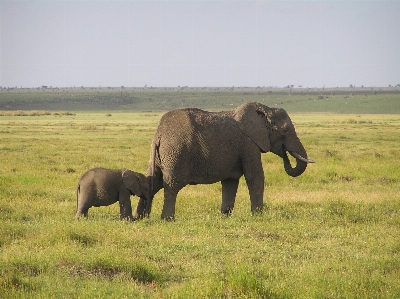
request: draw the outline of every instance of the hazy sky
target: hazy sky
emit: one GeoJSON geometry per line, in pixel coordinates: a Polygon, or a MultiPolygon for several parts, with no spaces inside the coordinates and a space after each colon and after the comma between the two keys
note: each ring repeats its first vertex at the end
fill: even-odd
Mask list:
{"type": "Polygon", "coordinates": [[[44,85],[56,87],[83,86],[136,86],[170,87],[181,86],[281,86],[291,85],[307,87],[347,87],[351,84],[358,86],[384,86],[400,84],[400,1],[180,1],[14,1],[0,0],[0,87],[37,87],[44,85]]]}

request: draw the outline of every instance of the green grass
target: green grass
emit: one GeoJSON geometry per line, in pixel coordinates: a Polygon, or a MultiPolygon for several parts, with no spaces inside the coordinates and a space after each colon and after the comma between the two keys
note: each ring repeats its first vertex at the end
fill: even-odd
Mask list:
{"type": "Polygon", "coordinates": [[[202,88],[176,87],[173,88],[68,88],[0,90],[0,110],[21,110],[13,113],[28,114],[25,110],[34,110],[34,113],[38,114],[48,111],[66,111],[63,113],[72,113],[68,111],[132,111],[161,111],[189,107],[195,107],[210,110],[229,110],[246,101],[259,102],[271,107],[282,107],[290,113],[297,112],[324,112],[349,114],[364,113],[382,114],[393,113],[400,113],[400,89],[396,87],[390,88],[345,88],[315,89],[301,88],[293,89],[271,88],[258,88],[234,87],[228,88],[202,88]]]}
{"type": "MultiPolygon", "coordinates": [[[[270,153],[262,155],[266,179],[265,206],[263,215],[251,216],[248,193],[244,180],[240,181],[235,209],[231,217],[222,217],[219,212],[221,192],[221,184],[188,186],[178,194],[175,223],[161,221],[162,192],[156,195],[151,217],[135,223],[120,221],[118,205],[89,209],[89,218],[76,221],[74,217],[76,208],[75,189],[79,177],[91,167],[128,168],[145,173],[149,156],[151,138],[161,113],[114,112],[43,113],[30,116],[0,115],[0,298],[317,298],[398,298],[400,294],[400,159],[398,155],[400,116],[393,114],[367,114],[291,113],[298,134],[312,159],[318,160],[299,178],[288,177],[279,158],[270,153]]],[[[138,199],[132,197],[133,207],[138,199]]]]}

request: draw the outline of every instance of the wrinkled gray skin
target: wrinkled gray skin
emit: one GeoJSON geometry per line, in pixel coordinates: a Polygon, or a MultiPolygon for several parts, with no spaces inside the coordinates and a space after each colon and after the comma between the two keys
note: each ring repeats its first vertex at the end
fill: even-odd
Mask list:
{"type": "Polygon", "coordinates": [[[222,185],[222,198],[221,213],[229,215],[233,210],[240,176],[244,175],[249,191],[252,213],[263,210],[264,174],[261,159],[261,153],[271,152],[281,157],[286,173],[293,177],[300,176],[305,170],[308,163],[315,162],[307,158],[307,153],[296,134],[294,126],[285,110],[277,108],[271,108],[258,103],[245,103],[232,111],[216,112],[208,112],[194,108],[175,110],[165,113],[159,123],[151,145],[150,159],[147,172],[151,192],[147,205],[144,201],[140,200],[133,215],[135,219],[141,218],[150,214],[153,196],[164,187],[164,204],[161,217],[165,219],[174,219],[176,198],[179,191],[188,184],[209,184],[221,181],[222,185]],[[288,158],[287,152],[296,158],[296,166],[292,167],[288,158]]]}
{"type": "Polygon", "coordinates": [[[120,219],[133,220],[130,196],[133,195],[139,196],[144,202],[149,198],[149,188],[147,179],[143,174],[124,169],[120,170],[114,170],[102,168],[95,168],[87,171],[79,180],[76,191],[77,201],[77,209],[76,218],[83,216],[88,217],[88,209],[91,207],[107,206],[119,201],[120,209],[120,219]]]}

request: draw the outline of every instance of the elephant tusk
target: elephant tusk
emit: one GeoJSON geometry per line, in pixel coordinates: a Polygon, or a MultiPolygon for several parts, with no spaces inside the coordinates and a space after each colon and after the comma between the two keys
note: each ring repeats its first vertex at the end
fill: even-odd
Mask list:
{"type": "Polygon", "coordinates": [[[297,159],[298,159],[304,162],[309,163],[315,163],[316,161],[311,159],[307,159],[301,156],[295,152],[291,152],[289,151],[290,154],[297,159]]]}

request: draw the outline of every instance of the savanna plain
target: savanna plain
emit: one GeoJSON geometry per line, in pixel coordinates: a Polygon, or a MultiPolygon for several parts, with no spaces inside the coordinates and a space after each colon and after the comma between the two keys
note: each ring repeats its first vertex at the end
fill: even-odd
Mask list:
{"type": "MultiPolygon", "coordinates": [[[[51,102],[50,110],[14,110],[19,100],[15,94],[0,94],[0,249],[0,298],[400,298],[400,133],[399,93],[376,94],[350,91],[302,94],[259,90],[245,91],[164,91],[145,91],[151,105],[147,109],[142,101],[139,109],[106,109],[102,106],[74,111],[74,99],[69,102],[69,112],[54,110],[62,100],[44,100],[43,108],[51,102]],[[76,202],[75,184],[84,172],[92,167],[126,168],[146,174],[152,136],[164,109],[154,109],[158,103],[166,103],[176,94],[179,100],[171,105],[228,110],[247,100],[284,107],[289,113],[309,157],[316,160],[300,177],[292,178],[285,173],[281,159],[271,153],[261,154],[265,173],[264,210],[262,214],[251,216],[247,187],[243,178],[240,182],[235,208],[230,218],[220,215],[221,184],[187,186],[178,194],[175,221],[165,222],[160,219],[163,200],[162,190],[155,196],[151,217],[135,222],[119,221],[119,204],[90,209],[88,219],[75,220],[76,202]]],[[[92,91],[94,99],[102,92],[127,99],[126,93],[132,92],[131,105],[140,105],[135,100],[139,91],[125,90],[92,91]]],[[[28,95],[24,92],[21,102],[33,103],[30,97],[46,98],[51,91],[34,91],[28,95]]],[[[131,196],[132,206],[136,206],[138,198],[131,196]]],[[[63,98],[68,92],[59,91],[63,98]]]]}

